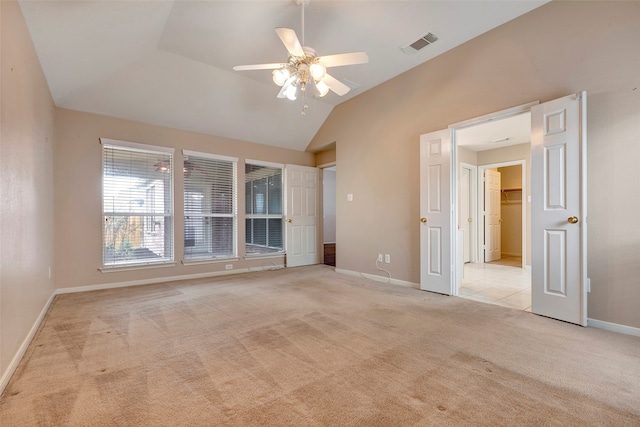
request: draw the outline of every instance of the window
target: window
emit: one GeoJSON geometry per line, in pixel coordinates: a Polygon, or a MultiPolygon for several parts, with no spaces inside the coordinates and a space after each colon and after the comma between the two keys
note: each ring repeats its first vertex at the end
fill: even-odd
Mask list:
{"type": "Polygon", "coordinates": [[[183,151],[184,157],[183,173],[184,177],[184,213],[185,217],[184,230],[185,261],[193,261],[236,257],[237,211],[237,159],[187,151],[183,151]]]}
{"type": "Polygon", "coordinates": [[[103,226],[102,230],[103,250],[103,267],[107,268],[127,266],[168,263],[173,262],[173,149],[106,139],[100,139],[103,146],[103,226]]]}
{"type": "Polygon", "coordinates": [[[246,255],[260,255],[274,253],[280,253],[284,252],[283,239],[283,170],[282,166],[247,161],[245,168],[246,224],[246,255]]]}

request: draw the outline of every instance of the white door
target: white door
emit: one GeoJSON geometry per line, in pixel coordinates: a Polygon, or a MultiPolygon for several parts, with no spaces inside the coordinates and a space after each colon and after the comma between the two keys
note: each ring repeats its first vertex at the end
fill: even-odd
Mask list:
{"type": "Polygon", "coordinates": [[[319,193],[318,188],[319,172],[317,168],[292,165],[286,165],[286,267],[292,267],[319,264],[318,240],[318,209],[319,193]]]}
{"type": "Polygon", "coordinates": [[[460,190],[460,205],[459,224],[463,234],[463,262],[467,263],[471,261],[471,198],[471,170],[465,167],[461,167],[460,190]]]}
{"type": "Polygon", "coordinates": [[[484,195],[484,243],[485,251],[484,261],[489,262],[501,259],[501,176],[499,172],[489,169],[485,170],[484,195]]]}
{"type": "Polygon", "coordinates": [[[587,261],[586,248],[586,91],[578,94],[551,101],[532,108],[532,284],[532,312],[561,320],[586,326],[587,313],[586,276],[587,261]]]}
{"type": "Polygon", "coordinates": [[[452,219],[450,147],[451,143],[450,131],[449,129],[421,135],[420,140],[420,266],[421,271],[420,284],[420,289],[449,295],[453,294],[451,237],[453,230],[452,219]]]}

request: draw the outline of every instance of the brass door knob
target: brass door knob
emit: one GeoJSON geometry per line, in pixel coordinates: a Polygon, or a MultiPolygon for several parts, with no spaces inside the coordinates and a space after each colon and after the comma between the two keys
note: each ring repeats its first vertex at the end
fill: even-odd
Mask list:
{"type": "Polygon", "coordinates": [[[578,223],[579,221],[578,217],[574,216],[572,216],[567,219],[567,220],[569,223],[574,224],[578,223]]]}
{"type": "Polygon", "coordinates": [[[470,224],[472,222],[472,218],[468,218],[467,220],[470,224]]]}
{"type": "Polygon", "coordinates": [[[290,223],[292,222],[292,219],[288,218],[290,219],[287,219],[287,222],[290,223]]]}
{"type": "Polygon", "coordinates": [[[419,220],[423,223],[426,223],[427,222],[427,218],[423,217],[419,220]]]}

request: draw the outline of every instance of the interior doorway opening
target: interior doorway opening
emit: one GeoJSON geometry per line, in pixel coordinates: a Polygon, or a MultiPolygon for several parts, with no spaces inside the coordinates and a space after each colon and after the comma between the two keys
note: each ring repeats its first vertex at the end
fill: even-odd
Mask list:
{"type": "Polygon", "coordinates": [[[527,220],[529,174],[531,122],[529,111],[515,116],[497,119],[454,130],[454,148],[457,161],[458,229],[461,236],[458,251],[464,252],[457,258],[463,260],[464,265],[459,271],[458,295],[462,297],[522,310],[531,311],[531,282],[529,252],[530,224],[527,220]]]}
{"type": "Polygon", "coordinates": [[[323,264],[336,267],[336,172],[337,174],[336,165],[323,169],[323,184],[323,249],[324,257],[323,264]]]}

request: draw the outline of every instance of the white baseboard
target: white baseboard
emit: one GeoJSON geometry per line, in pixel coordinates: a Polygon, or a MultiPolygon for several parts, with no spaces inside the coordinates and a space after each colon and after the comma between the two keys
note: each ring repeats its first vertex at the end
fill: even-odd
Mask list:
{"type": "Polygon", "coordinates": [[[335,271],[338,273],[347,275],[352,276],[365,278],[376,281],[385,283],[389,283],[395,285],[419,289],[419,284],[407,281],[400,280],[377,275],[366,273],[362,273],[349,270],[340,269],[336,268],[335,271]]]}
{"type": "Polygon", "coordinates": [[[62,294],[93,291],[97,290],[112,289],[124,287],[136,286],[185,280],[191,280],[212,277],[244,273],[256,271],[261,271],[278,269],[286,267],[281,264],[279,265],[272,265],[246,268],[203,273],[175,276],[155,278],[132,281],[109,283],[94,285],[75,287],[60,288],[56,290],[55,295],[62,294]]]}
{"type": "Polygon", "coordinates": [[[587,318],[587,326],[597,328],[629,335],[636,336],[640,337],[640,328],[637,328],[629,326],[612,323],[595,319],[587,318]]]}
{"type": "Polygon", "coordinates": [[[0,379],[0,395],[2,395],[12,376],[14,374],[28,347],[35,336],[51,305],[56,295],[55,291],[45,304],[36,320],[11,361],[0,379]]]}

